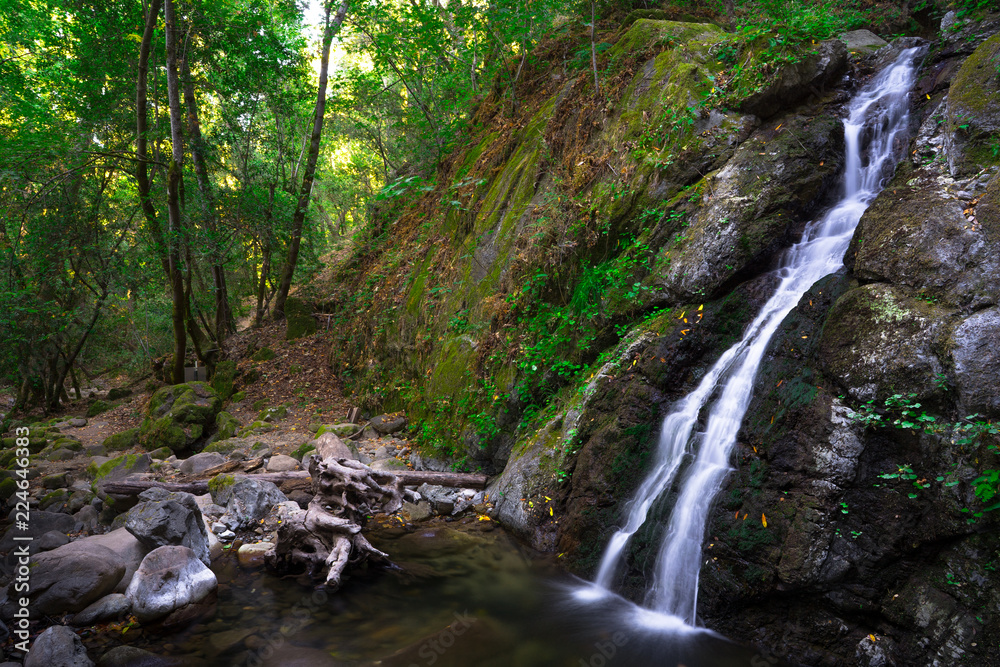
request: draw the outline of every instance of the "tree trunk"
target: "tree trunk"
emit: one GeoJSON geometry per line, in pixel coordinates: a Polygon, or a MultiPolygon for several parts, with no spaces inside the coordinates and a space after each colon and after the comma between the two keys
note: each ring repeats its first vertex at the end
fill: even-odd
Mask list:
{"type": "Polygon", "coordinates": [[[178,31],[173,0],[165,0],[164,6],[166,34],[167,66],[167,80],[171,133],[172,155],[168,175],[168,211],[169,219],[168,240],[168,267],[172,291],[172,319],[174,338],[174,355],[171,375],[175,384],[183,382],[186,347],[185,317],[186,307],[183,277],[180,268],[180,246],[182,227],[179,192],[182,184],[183,145],[179,82],[177,67],[177,53],[178,31]]]}
{"type": "Polygon", "coordinates": [[[137,158],[135,175],[141,208],[154,241],[155,249],[160,257],[165,275],[170,276],[166,252],[166,241],[159,223],[155,207],[152,203],[150,195],[151,190],[148,167],[148,134],[149,130],[147,106],[148,74],[151,45],[162,0],[151,0],[140,47],[136,93],[136,124],[137,128],[136,151],[137,158]]]}
{"type": "Polygon", "coordinates": [[[188,132],[191,154],[201,199],[203,219],[212,239],[209,251],[212,261],[212,271],[216,310],[215,323],[215,336],[217,341],[222,341],[227,334],[235,330],[235,324],[228,302],[228,297],[219,245],[219,237],[220,227],[214,194],[207,170],[204,139],[200,131],[197,103],[194,92],[193,79],[186,56],[181,62],[185,101],[188,112],[188,132]]]}
{"type": "Polygon", "coordinates": [[[331,5],[327,4],[326,13],[325,30],[321,50],[320,76],[309,151],[298,199],[292,222],[292,235],[286,260],[283,266],[281,278],[275,302],[274,311],[275,320],[283,318],[285,305],[297,262],[302,231],[315,175],[325,113],[326,93],[328,79],[329,57],[333,36],[342,24],[348,9],[349,1],[343,0],[334,19],[330,20],[331,5]]]}

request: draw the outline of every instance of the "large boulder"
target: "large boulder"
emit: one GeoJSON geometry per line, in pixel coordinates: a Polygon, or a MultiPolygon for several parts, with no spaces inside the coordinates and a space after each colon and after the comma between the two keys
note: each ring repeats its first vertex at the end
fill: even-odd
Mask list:
{"type": "Polygon", "coordinates": [[[996,303],[1000,288],[1000,230],[985,229],[970,223],[963,211],[967,204],[941,185],[942,167],[936,163],[915,167],[905,161],[888,185],[864,213],[847,255],[857,277],[864,281],[888,282],[924,299],[966,307],[977,308],[996,303]]]}
{"type": "Polygon", "coordinates": [[[209,543],[207,532],[200,509],[192,493],[171,492],[155,487],[142,492],[139,497],[142,501],[126,513],[125,528],[145,547],[151,551],[159,547],[180,545],[190,548],[203,563],[210,564],[209,543]]]}
{"type": "Polygon", "coordinates": [[[272,506],[287,501],[287,497],[272,483],[241,476],[233,484],[217,487],[213,492],[214,503],[226,507],[226,512],[221,521],[231,527],[247,527],[258,522],[267,515],[272,506]]]}
{"type": "Polygon", "coordinates": [[[115,593],[123,593],[145,556],[149,550],[140,543],[138,539],[129,532],[124,526],[104,534],[90,536],[77,541],[80,543],[92,544],[105,547],[116,553],[125,565],[125,572],[114,590],[115,593]]]}
{"type": "Polygon", "coordinates": [[[406,427],[407,421],[405,414],[399,413],[392,413],[379,415],[373,418],[370,423],[371,427],[380,435],[388,435],[396,433],[406,427]]]}
{"type": "Polygon", "coordinates": [[[94,663],[90,659],[79,637],[73,630],[66,626],[52,626],[40,634],[31,646],[24,660],[24,667],[93,667],[94,663]]]}
{"type": "Polygon", "coordinates": [[[198,557],[192,550],[184,546],[163,546],[152,551],[144,559],[127,590],[126,595],[132,603],[133,614],[143,623],[162,620],[190,605],[200,602],[216,591],[218,584],[216,576],[198,557]]]}
{"type": "MultiPolygon", "coordinates": [[[[31,604],[35,613],[51,615],[80,611],[98,599],[112,592],[126,571],[125,564],[117,553],[106,547],[84,541],[77,541],[34,556],[31,572],[31,604]]],[[[12,582],[9,592],[12,598],[15,594],[14,586],[16,582],[12,582]]]]}
{"type": "Polygon", "coordinates": [[[222,401],[211,386],[203,382],[192,382],[160,388],[151,398],[146,417],[140,426],[139,441],[148,449],[154,449],[165,445],[175,452],[184,451],[200,440],[214,427],[216,417],[222,408],[222,401]]]}
{"type": "Polygon", "coordinates": [[[864,401],[883,398],[893,393],[915,393],[921,401],[940,391],[934,379],[945,370],[936,352],[944,335],[950,311],[939,306],[915,299],[893,286],[876,283],[850,290],[834,303],[822,332],[820,352],[828,373],[842,385],[855,400],[864,401]]]}

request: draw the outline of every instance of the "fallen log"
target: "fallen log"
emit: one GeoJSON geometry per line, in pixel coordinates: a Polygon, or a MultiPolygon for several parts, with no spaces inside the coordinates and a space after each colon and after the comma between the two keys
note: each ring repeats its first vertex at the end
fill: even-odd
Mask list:
{"type": "MultiPolygon", "coordinates": [[[[457,473],[422,471],[400,471],[391,473],[396,478],[396,483],[405,486],[418,486],[424,483],[441,486],[480,489],[485,489],[487,480],[487,475],[473,473],[457,473]]],[[[171,491],[180,491],[200,495],[208,492],[208,482],[204,480],[196,480],[176,482],[161,482],[153,480],[126,480],[107,481],[100,486],[107,493],[125,496],[136,495],[149,488],[158,487],[171,491]]],[[[310,479],[309,471],[289,471],[291,472],[249,474],[243,473],[233,473],[233,477],[247,477],[277,484],[292,479],[310,479]]]]}

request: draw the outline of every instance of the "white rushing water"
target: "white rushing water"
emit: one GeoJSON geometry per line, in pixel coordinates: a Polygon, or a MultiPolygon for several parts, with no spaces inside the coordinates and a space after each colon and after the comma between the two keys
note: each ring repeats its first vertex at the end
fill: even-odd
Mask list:
{"type": "Polygon", "coordinates": [[[654,576],[645,601],[650,610],[673,617],[679,622],[694,624],[703,537],[711,504],[732,468],[728,460],[752,394],[754,379],[768,344],[784,318],[818,279],[838,270],[861,215],[880,190],[901,154],[908,122],[908,93],[914,84],[917,47],[906,50],[857,94],[851,103],[845,125],[845,168],[842,199],[821,218],[808,224],[801,241],[786,251],[777,273],[781,285],[746,330],[741,341],[726,351],[691,393],[677,403],[663,422],[654,466],[626,508],[627,522],[610,540],[592,588],[579,592],[581,598],[598,597],[613,586],[629,540],[646,521],[651,506],[673,483],[685,460],[690,462],[664,534],[654,576]],[[702,411],[707,409],[703,431],[694,433],[702,411]]]}

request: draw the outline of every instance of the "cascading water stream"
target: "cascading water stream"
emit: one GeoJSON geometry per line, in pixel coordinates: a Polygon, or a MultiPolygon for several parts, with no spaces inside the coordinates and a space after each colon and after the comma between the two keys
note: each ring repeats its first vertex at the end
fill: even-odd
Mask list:
{"type": "MultiPolygon", "coordinates": [[[[778,270],[779,287],[744,333],[742,340],[726,351],[692,392],[676,404],[663,423],[654,467],[627,507],[627,522],[610,540],[595,580],[596,587],[610,590],[631,536],[645,523],[650,507],[672,484],[684,461],[693,456],[664,534],[653,582],[647,593],[646,604],[653,610],[694,625],[703,536],[710,507],[730,470],[729,457],[752,394],[753,383],[763,355],[781,322],[817,280],[839,269],[856,226],[869,203],[875,198],[901,153],[901,139],[908,126],[908,93],[915,79],[915,59],[921,48],[906,49],[852,100],[845,124],[846,158],[843,199],[805,229],[802,240],[787,251],[778,270]],[[704,406],[709,405],[703,433],[693,434],[704,406]],[[861,145],[864,130],[869,135],[866,145],[861,145]]],[[[581,597],[595,597],[593,588],[582,592],[581,597]]]]}

